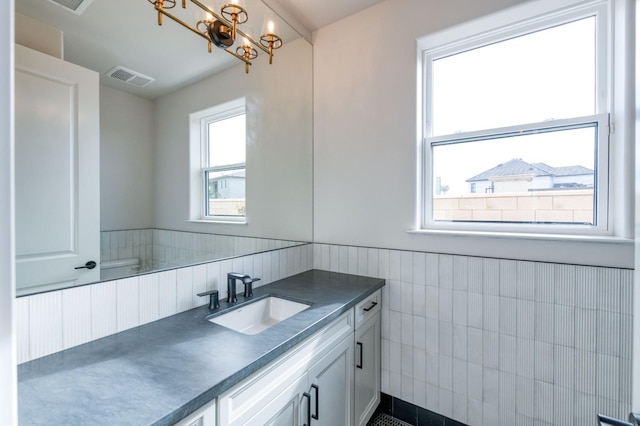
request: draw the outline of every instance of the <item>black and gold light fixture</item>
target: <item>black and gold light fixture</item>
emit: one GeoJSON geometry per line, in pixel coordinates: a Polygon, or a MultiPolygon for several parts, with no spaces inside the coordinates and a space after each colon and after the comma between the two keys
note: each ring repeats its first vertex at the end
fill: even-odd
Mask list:
{"type": "MultiPolygon", "coordinates": [[[[169,18],[207,40],[208,52],[212,52],[212,45],[219,47],[245,63],[245,72],[249,73],[250,62],[258,56],[258,48],[269,55],[269,63],[272,64],[273,51],[281,47],[283,43],[281,38],[277,35],[276,20],[274,14],[267,14],[264,21],[262,31],[258,42],[252,36],[251,31],[247,28],[243,30],[241,25],[246,23],[249,18],[248,12],[240,0],[232,0],[221,7],[219,12],[197,0],[188,0],[205,12],[205,17],[199,21],[193,26],[168,11],[176,6],[178,0],[148,0],[154,7],[158,14],[157,18],[158,26],[163,24],[163,15],[169,18]],[[244,42],[234,50],[231,49],[239,35],[244,42]]],[[[183,10],[187,5],[187,0],[181,0],[183,10]]]]}

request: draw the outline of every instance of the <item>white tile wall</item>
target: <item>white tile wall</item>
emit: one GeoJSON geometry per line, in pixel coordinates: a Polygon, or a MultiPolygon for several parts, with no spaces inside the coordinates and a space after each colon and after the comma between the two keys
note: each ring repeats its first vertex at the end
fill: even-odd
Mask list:
{"type": "Polygon", "coordinates": [[[140,259],[142,270],[146,270],[164,268],[195,263],[212,259],[246,255],[252,253],[290,247],[300,243],[286,240],[269,239],[220,235],[166,230],[149,228],[145,229],[113,231],[101,231],[101,260],[105,261],[132,258],[140,259]]]}
{"type": "Polygon", "coordinates": [[[313,260],[313,245],[303,245],[189,267],[46,293],[17,298],[16,306],[18,362],[22,363],[97,339],[208,303],[208,298],[197,297],[196,293],[211,289],[219,289],[221,297],[226,297],[226,273],[231,272],[245,272],[255,277],[261,278],[256,287],[312,269],[313,260]]]}
{"type": "Polygon", "coordinates": [[[631,270],[471,257],[381,249],[315,244],[313,262],[315,268],[341,272],[357,272],[388,279],[383,291],[382,328],[382,382],[383,392],[471,425],[574,425],[593,424],[597,412],[624,419],[631,408],[631,336],[633,274],[631,270]]]}

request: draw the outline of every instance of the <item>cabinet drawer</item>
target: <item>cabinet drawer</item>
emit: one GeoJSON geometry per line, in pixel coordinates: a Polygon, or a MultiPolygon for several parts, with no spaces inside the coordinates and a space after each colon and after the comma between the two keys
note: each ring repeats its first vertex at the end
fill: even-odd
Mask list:
{"type": "Polygon", "coordinates": [[[355,310],[355,329],[359,328],[363,323],[380,311],[382,299],[381,298],[381,289],[378,290],[356,305],[355,310]]]}
{"type": "Polygon", "coordinates": [[[271,363],[220,396],[218,401],[220,424],[232,424],[236,421],[247,416],[256,409],[256,405],[265,399],[274,398],[304,373],[315,357],[322,356],[354,332],[353,310],[350,310],[321,330],[271,363]]]}

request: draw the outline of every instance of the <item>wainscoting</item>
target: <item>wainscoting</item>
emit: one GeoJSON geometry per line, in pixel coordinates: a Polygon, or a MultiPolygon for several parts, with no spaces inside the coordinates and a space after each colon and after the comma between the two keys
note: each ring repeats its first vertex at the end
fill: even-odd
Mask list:
{"type": "Polygon", "coordinates": [[[309,270],[312,266],[312,245],[308,244],[251,255],[156,273],[145,274],[134,277],[27,296],[16,299],[17,338],[18,362],[22,363],[31,360],[194,308],[208,303],[208,297],[199,298],[196,293],[218,288],[221,295],[226,295],[226,273],[231,272],[242,272],[262,279],[257,284],[262,285],[309,270]]]}
{"type": "Polygon", "coordinates": [[[384,393],[469,425],[577,425],[594,424],[596,412],[625,419],[631,409],[631,343],[633,270],[559,264],[320,244],[315,243],[313,268],[372,276],[388,279],[383,291],[382,330],[382,389],[384,393]]]}

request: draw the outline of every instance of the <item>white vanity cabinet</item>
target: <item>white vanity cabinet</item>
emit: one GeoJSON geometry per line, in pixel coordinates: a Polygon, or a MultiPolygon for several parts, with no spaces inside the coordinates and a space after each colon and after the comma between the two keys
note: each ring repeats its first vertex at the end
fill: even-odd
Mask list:
{"type": "Polygon", "coordinates": [[[174,426],[216,426],[216,400],[213,400],[198,410],[182,420],[174,426]]]}
{"type": "Polygon", "coordinates": [[[349,424],[353,415],[352,397],[353,387],[353,341],[354,319],[353,311],[349,311],[296,348],[218,397],[219,425],[261,425],[295,426],[310,425],[309,420],[314,424],[338,425],[349,424]]]}
{"type": "Polygon", "coordinates": [[[273,362],[222,394],[218,399],[218,424],[226,426],[250,425],[255,426],[336,426],[365,425],[374,412],[380,400],[380,319],[381,291],[378,290],[323,329],[273,362]]]}
{"type": "Polygon", "coordinates": [[[354,335],[355,345],[355,385],[354,416],[356,426],[365,426],[375,411],[380,401],[381,381],[381,291],[379,290],[355,306],[356,328],[354,335]]]}

